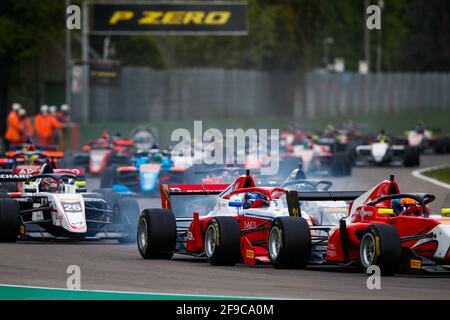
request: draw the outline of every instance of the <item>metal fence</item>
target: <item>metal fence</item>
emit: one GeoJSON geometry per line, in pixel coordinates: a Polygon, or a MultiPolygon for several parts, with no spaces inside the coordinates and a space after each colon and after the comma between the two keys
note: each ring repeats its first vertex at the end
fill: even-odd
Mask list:
{"type": "MultiPolygon", "coordinates": [[[[288,73],[245,70],[199,69],[153,70],[149,68],[133,67],[124,67],[116,86],[90,85],[90,109],[88,113],[90,122],[128,121],[132,122],[219,117],[262,116],[267,115],[320,117],[322,115],[347,115],[381,111],[386,112],[405,109],[414,110],[426,108],[450,109],[450,74],[434,73],[419,74],[407,73],[396,74],[392,73],[364,75],[347,73],[341,74],[324,74],[310,73],[301,75],[288,73]]],[[[80,94],[73,94],[73,118],[79,121],[83,118],[80,94]]]]}

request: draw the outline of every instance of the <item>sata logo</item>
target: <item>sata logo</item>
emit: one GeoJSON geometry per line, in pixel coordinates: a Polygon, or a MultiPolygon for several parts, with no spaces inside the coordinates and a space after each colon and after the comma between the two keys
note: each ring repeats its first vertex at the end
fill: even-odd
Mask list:
{"type": "Polygon", "coordinates": [[[252,229],[257,227],[257,225],[255,221],[244,221],[244,228],[247,229],[252,229]]]}

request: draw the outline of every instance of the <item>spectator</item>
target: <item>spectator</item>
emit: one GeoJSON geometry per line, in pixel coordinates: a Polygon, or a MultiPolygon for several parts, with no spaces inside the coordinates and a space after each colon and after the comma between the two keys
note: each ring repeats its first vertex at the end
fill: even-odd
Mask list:
{"type": "Polygon", "coordinates": [[[70,121],[69,113],[70,109],[68,105],[66,104],[64,104],[60,106],[60,110],[57,114],[56,117],[58,121],[64,125],[64,124],[68,124],[70,121]]]}
{"type": "Polygon", "coordinates": [[[39,145],[55,145],[56,141],[55,140],[55,131],[61,128],[61,123],[55,119],[53,115],[49,114],[49,107],[46,105],[42,105],[40,111],[40,112],[35,118],[35,128],[39,145]]]}
{"type": "Polygon", "coordinates": [[[50,114],[54,116],[55,118],[56,116],[58,111],[56,106],[53,105],[49,107],[49,110],[50,114]]]}
{"type": "Polygon", "coordinates": [[[34,131],[33,126],[31,119],[27,116],[27,111],[23,108],[19,110],[19,115],[23,130],[22,131],[22,141],[25,142],[29,142],[33,140],[34,131]]]}
{"type": "Polygon", "coordinates": [[[13,145],[22,143],[22,132],[23,128],[19,118],[19,110],[21,109],[21,105],[18,103],[13,103],[11,112],[7,115],[7,129],[5,134],[6,148],[7,150],[13,145]]]}

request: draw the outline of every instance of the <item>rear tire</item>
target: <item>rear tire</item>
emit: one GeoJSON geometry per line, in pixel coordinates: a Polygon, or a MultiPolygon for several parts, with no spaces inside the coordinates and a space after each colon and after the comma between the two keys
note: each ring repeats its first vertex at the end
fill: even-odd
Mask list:
{"type": "Polygon", "coordinates": [[[434,153],[439,154],[444,154],[450,151],[448,147],[449,147],[449,142],[444,138],[439,138],[435,141],[434,148],[434,153]]]}
{"type": "Polygon", "coordinates": [[[387,276],[391,276],[395,274],[400,264],[402,248],[401,247],[400,237],[397,231],[393,226],[385,224],[375,224],[370,226],[364,231],[361,239],[360,250],[361,267],[366,272],[369,266],[374,265],[379,267],[382,275],[387,276]]]}
{"type": "Polygon", "coordinates": [[[351,175],[352,169],[352,160],[348,152],[338,152],[333,156],[331,168],[333,176],[347,176],[351,175]]]}
{"type": "Polygon", "coordinates": [[[177,233],[175,216],[172,211],[160,209],[144,209],[140,215],[137,232],[137,243],[139,252],[144,259],[170,259],[173,255],[175,250],[177,233]]]}
{"type": "Polygon", "coordinates": [[[0,201],[0,242],[16,242],[17,238],[19,234],[20,222],[20,210],[18,202],[12,199],[2,198],[0,201]]]}
{"type": "Polygon", "coordinates": [[[311,257],[311,234],[309,226],[306,220],[300,217],[279,217],[274,220],[271,227],[268,238],[268,246],[269,256],[273,266],[276,268],[302,268],[306,266],[305,261],[311,257]]]}
{"type": "Polygon", "coordinates": [[[406,167],[410,167],[419,166],[420,164],[420,153],[417,147],[407,147],[405,148],[404,161],[404,166],[406,167]]]}
{"type": "Polygon", "coordinates": [[[209,223],[205,233],[204,246],[205,254],[209,263],[212,265],[225,266],[231,266],[236,264],[241,259],[240,246],[240,227],[239,223],[235,218],[229,217],[214,217],[209,223]]]}

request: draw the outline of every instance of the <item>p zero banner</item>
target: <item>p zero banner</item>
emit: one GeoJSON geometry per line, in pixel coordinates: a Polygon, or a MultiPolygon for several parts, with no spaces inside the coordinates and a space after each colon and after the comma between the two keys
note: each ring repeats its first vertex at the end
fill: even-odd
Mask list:
{"type": "Polygon", "coordinates": [[[203,2],[199,3],[183,2],[154,2],[150,3],[131,3],[127,4],[117,3],[101,3],[91,5],[94,11],[93,15],[92,28],[91,33],[100,35],[129,34],[165,34],[169,33],[180,34],[207,34],[230,35],[243,35],[247,34],[247,4],[238,2],[229,3],[221,2],[203,2]]]}

